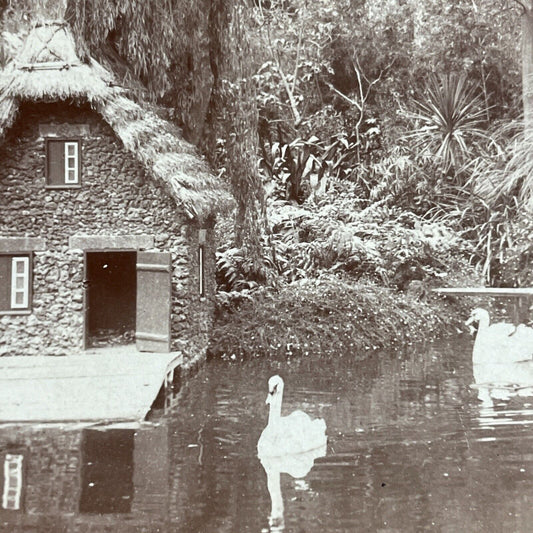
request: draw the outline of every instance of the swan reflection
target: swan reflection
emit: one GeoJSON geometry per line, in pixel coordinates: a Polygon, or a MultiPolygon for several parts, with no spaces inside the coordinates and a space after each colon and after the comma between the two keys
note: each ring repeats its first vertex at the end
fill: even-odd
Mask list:
{"type": "Polygon", "coordinates": [[[279,532],[284,531],[285,526],[284,521],[284,506],[281,488],[281,473],[287,473],[298,481],[297,487],[301,490],[308,490],[308,485],[301,481],[310,471],[316,458],[325,456],[327,445],[323,444],[320,448],[313,449],[303,453],[286,455],[275,457],[263,456],[259,456],[262,465],[267,475],[267,486],[271,499],[271,511],[269,517],[270,532],[279,532]]]}
{"type": "Polygon", "coordinates": [[[279,532],[284,530],[284,507],[281,489],[281,473],[286,473],[297,479],[304,478],[310,471],[316,458],[325,456],[327,447],[326,425],[324,419],[317,419],[313,420],[304,412],[297,410],[286,416],[281,417],[281,408],[283,396],[284,382],[280,376],[275,375],[270,378],[268,384],[268,395],[266,401],[269,406],[269,417],[268,422],[259,439],[257,447],[259,458],[267,476],[267,485],[271,500],[271,510],[269,518],[270,531],[279,532]]]}
{"type": "Polygon", "coordinates": [[[474,386],[478,391],[478,398],[485,407],[492,407],[493,402],[506,401],[516,396],[530,397],[533,396],[533,361],[520,361],[518,362],[473,364],[474,386]]]}

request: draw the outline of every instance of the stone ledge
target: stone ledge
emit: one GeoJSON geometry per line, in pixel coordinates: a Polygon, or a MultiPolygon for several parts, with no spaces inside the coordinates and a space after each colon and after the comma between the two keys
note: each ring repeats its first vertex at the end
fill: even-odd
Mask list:
{"type": "Polygon", "coordinates": [[[69,247],[75,249],[89,250],[120,249],[146,249],[154,247],[154,235],[80,235],[69,237],[69,247]]]}
{"type": "Polygon", "coordinates": [[[44,138],[51,137],[49,138],[58,137],[86,137],[90,136],[90,126],[87,124],[79,124],[63,123],[59,124],[45,123],[39,123],[39,136],[44,138]]]}
{"type": "Polygon", "coordinates": [[[36,237],[0,237],[0,252],[18,252],[41,251],[46,250],[46,241],[44,238],[36,237]]]}

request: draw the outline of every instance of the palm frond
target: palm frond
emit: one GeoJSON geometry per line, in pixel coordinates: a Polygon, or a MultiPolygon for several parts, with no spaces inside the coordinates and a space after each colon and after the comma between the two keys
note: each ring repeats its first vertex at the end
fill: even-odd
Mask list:
{"type": "Polygon", "coordinates": [[[498,157],[481,161],[474,170],[472,178],[475,186],[475,192],[492,206],[498,203],[505,202],[505,198],[516,198],[520,207],[533,209],[533,136],[524,134],[523,123],[513,122],[502,127],[498,134],[505,139],[506,144],[505,149],[498,157]]]}
{"type": "Polygon", "coordinates": [[[479,143],[492,143],[491,135],[483,128],[487,110],[484,106],[476,85],[468,86],[466,75],[451,75],[441,77],[433,76],[428,80],[425,97],[414,101],[414,110],[407,112],[406,117],[415,125],[404,137],[410,144],[419,157],[429,157],[447,173],[451,168],[456,170],[474,157],[479,143]]]}

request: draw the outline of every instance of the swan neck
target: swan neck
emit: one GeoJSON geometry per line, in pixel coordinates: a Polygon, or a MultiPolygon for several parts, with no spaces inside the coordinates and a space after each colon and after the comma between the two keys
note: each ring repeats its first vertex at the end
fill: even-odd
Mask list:
{"type": "Polygon", "coordinates": [[[483,330],[489,327],[490,321],[490,319],[488,315],[483,315],[479,320],[478,327],[478,331],[483,330]]]}
{"type": "Polygon", "coordinates": [[[273,397],[270,403],[269,415],[268,424],[272,424],[277,422],[281,416],[281,412],[282,396],[281,392],[273,397]]]}

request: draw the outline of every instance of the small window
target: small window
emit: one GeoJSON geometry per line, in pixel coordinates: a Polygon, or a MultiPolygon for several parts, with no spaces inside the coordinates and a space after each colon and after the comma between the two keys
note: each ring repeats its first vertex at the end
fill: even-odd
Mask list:
{"type": "Polygon", "coordinates": [[[30,310],[30,290],[31,284],[30,255],[0,255],[0,314],[14,314],[22,312],[26,312],[30,310]]]}
{"type": "Polygon", "coordinates": [[[23,460],[23,455],[9,453],[5,455],[4,462],[4,479],[2,501],[2,508],[8,510],[19,510],[21,506],[21,501],[23,478],[22,472],[23,460]]]}
{"type": "Polygon", "coordinates": [[[205,296],[205,288],[204,283],[205,285],[204,274],[205,276],[204,267],[204,248],[201,244],[198,249],[198,257],[199,279],[199,294],[201,297],[205,296]]]}
{"type": "Polygon", "coordinates": [[[46,145],[46,171],[47,187],[54,188],[59,188],[80,187],[80,141],[48,139],[46,145]]]}
{"type": "Polygon", "coordinates": [[[198,271],[199,289],[199,293],[200,297],[205,297],[205,264],[204,245],[206,244],[207,236],[207,229],[203,228],[198,230],[198,271]]]}

